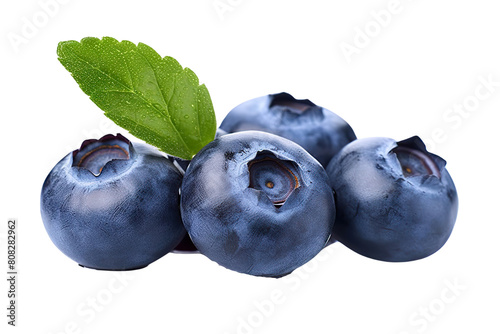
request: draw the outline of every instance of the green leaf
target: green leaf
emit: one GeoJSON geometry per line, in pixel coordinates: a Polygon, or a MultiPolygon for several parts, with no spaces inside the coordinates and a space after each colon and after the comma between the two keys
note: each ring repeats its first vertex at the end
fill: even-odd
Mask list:
{"type": "Polygon", "coordinates": [[[200,85],[197,76],[188,68],[184,68],[174,59],[170,57],[163,58],[147,45],[140,43],[136,45],[128,41],[121,41],[108,37],[102,39],[87,37],[79,41],[65,41],[59,43],[57,53],[60,62],[72,75],[81,88],[97,106],[103,110],[106,116],[138,138],[157,147],[165,153],[185,159],[191,159],[201,148],[214,139],[216,130],[216,119],[209,93],[205,85],[200,85]]]}

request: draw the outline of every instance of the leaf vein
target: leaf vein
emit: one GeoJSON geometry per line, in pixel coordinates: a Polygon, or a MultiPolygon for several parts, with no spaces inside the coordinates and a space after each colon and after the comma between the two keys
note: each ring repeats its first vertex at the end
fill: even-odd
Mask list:
{"type": "MultiPolygon", "coordinates": [[[[141,56],[148,64],[152,70],[153,72],[156,86],[161,95],[167,112],[166,115],[169,120],[172,124],[174,129],[177,134],[183,145],[189,152],[191,151],[181,135],[180,134],[175,123],[174,122],[172,118],[168,112],[168,104],[163,91],[160,86],[159,83],[158,77],[155,69],[153,66],[146,57],[139,52],[141,56]]],[[[164,61],[162,58],[160,61],[164,61]]],[[[175,89],[175,83],[174,85],[174,91],[175,89]]],[[[155,104],[153,107],[156,108],[155,104]]],[[[165,115],[163,112],[161,113],[165,115]]]]}
{"type": "Polygon", "coordinates": [[[127,85],[120,80],[116,78],[115,78],[102,70],[99,67],[95,66],[91,63],[85,59],[79,56],[75,53],[73,51],[73,55],[78,59],[89,66],[93,69],[98,71],[100,73],[107,77],[113,81],[119,84],[131,92],[133,91],[133,86],[132,88],[127,85]]]}

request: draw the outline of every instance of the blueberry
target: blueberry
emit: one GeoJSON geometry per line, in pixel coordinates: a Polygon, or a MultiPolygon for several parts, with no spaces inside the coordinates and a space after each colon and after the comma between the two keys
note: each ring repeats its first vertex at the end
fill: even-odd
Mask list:
{"type": "Polygon", "coordinates": [[[129,270],[144,267],[171,251],[186,234],[180,217],[179,192],[182,176],[169,160],[153,147],[138,143],[133,144],[120,134],[105,136],[98,140],[88,140],[83,143],[80,149],[68,154],[51,170],[43,185],[41,195],[41,214],[46,229],[52,241],[62,252],[82,266],[96,269],[111,270],[129,270]]]}
{"type": "Polygon", "coordinates": [[[332,159],[327,168],[330,184],[336,193],[337,216],[333,232],[333,237],[348,247],[362,255],[379,260],[395,262],[417,260],[433,254],[443,246],[451,234],[457,216],[458,204],[457,192],[451,177],[445,167],[446,162],[442,158],[427,151],[423,142],[416,136],[399,142],[386,138],[367,138],[357,140],[347,145],[332,159]]]}
{"type": "Polygon", "coordinates": [[[247,130],[257,130],[272,133],[294,141],[303,147],[325,167],[331,159],[343,146],[356,139],[354,132],[347,122],[331,111],[316,105],[308,100],[298,100],[288,93],[280,93],[259,97],[245,102],[232,109],[221,123],[220,128],[230,133],[247,130]]]}
{"type": "Polygon", "coordinates": [[[329,239],[335,216],[335,204],[326,173],[322,166],[300,146],[282,137],[260,131],[245,131],[223,136],[206,145],[192,160],[186,172],[181,188],[181,212],[183,221],[194,244],[200,252],[226,268],[255,276],[279,277],[288,274],[315,256],[325,245],[329,239]]]}

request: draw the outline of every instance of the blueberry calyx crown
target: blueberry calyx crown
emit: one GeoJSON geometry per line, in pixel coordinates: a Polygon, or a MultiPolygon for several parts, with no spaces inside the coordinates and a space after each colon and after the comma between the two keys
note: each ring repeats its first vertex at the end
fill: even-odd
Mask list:
{"type": "Polygon", "coordinates": [[[291,94],[284,92],[270,95],[271,97],[271,102],[269,107],[278,106],[287,107],[292,110],[304,111],[317,105],[307,99],[299,100],[295,99],[291,94]]]}
{"type": "Polygon", "coordinates": [[[414,136],[405,140],[398,142],[396,147],[391,150],[392,153],[396,154],[397,160],[399,161],[403,175],[407,178],[417,176],[434,176],[441,179],[441,172],[444,168],[446,164],[446,161],[438,156],[427,151],[424,143],[418,136],[414,136]]]}
{"type": "Polygon", "coordinates": [[[249,187],[264,192],[276,208],[280,208],[286,201],[293,191],[301,186],[301,180],[296,163],[289,161],[279,159],[275,155],[268,151],[262,151],[257,154],[255,158],[248,163],[249,179],[249,187]]]}
{"type": "Polygon", "coordinates": [[[132,153],[132,149],[131,142],[126,138],[120,134],[114,135],[108,134],[98,139],[93,139],[85,140],[79,149],[75,150],[72,154],[73,158],[72,167],[76,167],[83,168],[91,172],[94,176],[98,177],[101,173],[104,167],[110,162],[114,160],[129,160],[132,153]]]}
{"type": "Polygon", "coordinates": [[[322,120],[324,118],[323,109],[307,99],[298,100],[288,93],[282,92],[283,93],[273,94],[270,95],[270,103],[269,108],[275,112],[281,113],[283,118],[282,121],[284,123],[289,123],[293,124],[297,121],[296,118],[302,115],[302,117],[307,116],[312,119],[322,120]]]}

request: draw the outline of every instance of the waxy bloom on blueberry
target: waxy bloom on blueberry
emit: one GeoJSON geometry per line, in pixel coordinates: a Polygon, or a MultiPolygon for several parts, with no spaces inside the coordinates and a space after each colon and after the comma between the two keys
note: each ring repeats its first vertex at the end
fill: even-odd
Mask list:
{"type": "Polygon", "coordinates": [[[183,222],[194,244],[201,253],[225,267],[243,273],[259,276],[279,277],[288,274],[314,257],[325,245],[329,239],[335,218],[335,206],[332,191],[328,185],[328,178],[322,166],[307,152],[294,142],[272,134],[258,131],[244,131],[222,136],[205,146],[193,159],[186,170],[181,189],[181,210],[183,222]]]}
{"type": "Polygon", "coordinates": [[[442,158],[427,151],[423,142],[417,136],[398,142],[388,138],[369,138],[359,139],[347,145],[332,159],[327,168],[330,184],[336,193],[337,217],[333,231],[333,237],[356,252],[375,259],[395,262],[417,260],[433,254],[443,246],[451,234],[457,216],[458,204],[457,192],[451,177],[445,167],[446,163],[442,158]]]}
{"type": "Polygon", "coordinates": [[[220,128],[230,133],[248,130],[257,130],[272,133],[284,137],[297,143],[305,149],[325,167],[333,156],[345,145],[357,138],[347,122],[331,111],[316,105],[308,100],[298,100],[288,93],[280,93],[259,97],[245,102],[237,106],[229,112],[221,123],[220,128]]]}
{"type": "Polygon", "coordinates": [[[98,269],[111,270],[128,270],[144,267],[171,251],[181,240],[186,233],[181,220],[179,205],[179,190],[183,176],[167,158],[151,146],[139,143],[132,143],[120,134],[105,136],[98,140],[88,140],[83,143],[80,149],[68,154],[50,172],[43,185],[41,195],[41,214],[46,229],[52,241],[62,252],[82,266],[98,269]]]}

